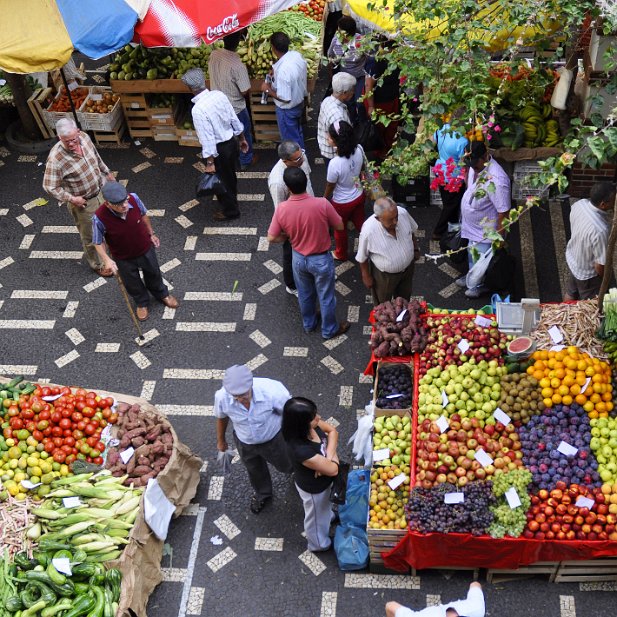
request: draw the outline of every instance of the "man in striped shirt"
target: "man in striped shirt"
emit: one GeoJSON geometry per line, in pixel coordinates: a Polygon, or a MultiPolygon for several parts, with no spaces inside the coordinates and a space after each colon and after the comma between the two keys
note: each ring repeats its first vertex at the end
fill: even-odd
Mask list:
{"type": "Polygon", "coordinates": [[[606,262],[606,249],[611,223],[608,211],[614,208],[616,190],[615,185],[609,182],[601,182],[594,185],[591,190],[589,199],[583,199],[576,202],[572,205],[570,214],[571,236],[566,248],[566,260],[569,270],[569,274],[564,301],[589,299],[598,296],[606,262]]]}
{"type": "Polygon", "coordinates": [[[400,207],[389,197],[376,199],[374,206],[374,215],[365,221],[360,232],[358,252],[356,258],[360,266],[363,283],[371,292],[374,305],[399,297],[410,298],[412,291],[412,283],[414,271],[414,262],[421,256],[415,235],[418,228],[417,224],[404,208],[400,207]]]}
{"type": "Polygon", "coordinates": [[[351,124],[349,113],[346,103],[353,98],[356,82],[356,78],[348,73],[340,72],[333,76],[332,81],[332,94],[324,99],[321,104],[318,120],[317,133],[317,138],[320,151],[323,157],[329,160],[334,158],[336,154],[335,149],[328,140],[328,128],[337,121],[344,121],[351,124]]]}

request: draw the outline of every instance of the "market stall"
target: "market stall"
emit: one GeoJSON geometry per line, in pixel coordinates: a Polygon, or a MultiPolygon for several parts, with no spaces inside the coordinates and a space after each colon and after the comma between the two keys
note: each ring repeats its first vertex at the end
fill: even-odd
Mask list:
{"type": "Polygon", "coordinates": [[[496,315],[461,313],[423,313],[408,319],[408,304],[399,299],[375,309],[371,347],[378,356],[409,328],[422,348],[403,358],[383,358],[378,362],[374,393],[373,457],[367,528],[372,567],[404,571],[428,568],[489,568],[489,576],[505,572],[546,573],[554,581],[617,580],[617,426],[613,401],[614,323],[610,300],[600,339],[596,337],[601,324],[596,301],[542,305],[529,336],[503,333],[505,309],[499,305],[501,324],[496,315]]]}
{"type": "Polygon", "coordinates": [[[34,614],[43,609],[67,610],[87,601],[102,614],[115,616],[144,615],[150,594],[162,579],[160,564],[170,518],[181,514],[194,496],[198,485],[201,460],[179,441],[174,429],[164,416],[145,400],[120,394],[24,383],[19,380],[1,379],[2,434],[0,438],[0,512],[3,522],[0,532],[4,549],[0,555],[1,569],[15,578],[0,577],[0,596],[9,615],[25,609],[34,614]]]}

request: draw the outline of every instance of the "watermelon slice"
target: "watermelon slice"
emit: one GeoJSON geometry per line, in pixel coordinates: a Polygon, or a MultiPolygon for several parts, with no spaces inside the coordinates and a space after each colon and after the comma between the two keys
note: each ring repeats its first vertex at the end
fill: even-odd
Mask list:
{"type": "Polygon", "coordinates": [[[525,336],[521,336],[514,339],[508,344],[507,349],[508,353],[518,356],[524,355],[526,353],[531,353],[534,345],[534,341],[530,338],[525,336]]]}

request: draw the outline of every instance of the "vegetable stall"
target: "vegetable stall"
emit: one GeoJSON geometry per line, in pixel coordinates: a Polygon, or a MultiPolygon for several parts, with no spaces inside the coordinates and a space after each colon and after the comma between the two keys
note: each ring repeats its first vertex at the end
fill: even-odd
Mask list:
{"type": "Polygon", "coordinates": [[[144,615],[150,593],[162,580],[160,564],[170,518],[181,514],[196,493],[202,461],[180,442],[170,422],[146,401],[120,394],[24,382],[18,378],[0,381],[0,417],[3,425],[0,440],[0,531],[2,550],[0,557],[0,616],[5,617],[58,617],[144,615]]]}
{"type": "Polygon", "coordinates": [[[542,305],[537,327],[526,336],[502,333],[495,314],[443,311],[400,299],[377,306],[372,313],[371,359],[366,373],[376,373],[373,396],[374,406],[373,451],[367,527],[372,569],[404,571],[429,568],[488,569],[490,578],[505,573],[546,573],[553,581],[617,580],[617,421],[614,402],[617,349],[613,300],[607,296],[605,317],[601,320],[596,300],[542,305]]]}

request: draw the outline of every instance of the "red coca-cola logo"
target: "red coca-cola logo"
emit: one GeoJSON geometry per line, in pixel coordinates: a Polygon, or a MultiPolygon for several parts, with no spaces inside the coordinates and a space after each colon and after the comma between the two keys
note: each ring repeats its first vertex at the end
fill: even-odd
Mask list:
{"type": "Polygon", "coordinates": [[[224,18],[222,22],[218,25],[214,27],[207,26],[206,36],[208,40],[213,40],[221,36],[229,33],[238,28],[240,24],[236,13],[232,15],[224,18]]]}

